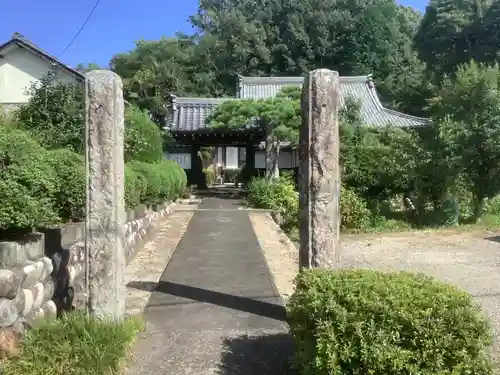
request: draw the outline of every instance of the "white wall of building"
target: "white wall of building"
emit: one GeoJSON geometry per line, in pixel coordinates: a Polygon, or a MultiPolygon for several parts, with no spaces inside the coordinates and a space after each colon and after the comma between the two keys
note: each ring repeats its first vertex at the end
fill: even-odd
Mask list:
{"type": "Polygon", "coordinates": [[[3,53],[3,58],[0,58],[0,104],[19,104],[26,103],[29,98],[27,91],[34,82],[38,82],[50,72],[55,72],[57,81],[70,84],[77,84],[78,80],[68,72],[58,67],[53,67],[49,61],[23,48],[17,46],[13,46],[3,53]]]}

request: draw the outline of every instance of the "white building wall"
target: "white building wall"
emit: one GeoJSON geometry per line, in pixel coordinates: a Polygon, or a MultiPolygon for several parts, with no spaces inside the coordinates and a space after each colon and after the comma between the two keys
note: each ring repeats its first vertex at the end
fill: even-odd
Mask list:
{"type": "Polygon", "coordinates": [[[23,48],[17,46],[13,46],[8,51],[4,52],[4,57],[0,59],[0,104],[19,104],[26,103],[29,98],[27,91],[34,82],[38,82],[50,72],[55,72],[57,81],[70,84],[77,84],[78,80],[72,75],[59,67],[52,67],[49,61],[23,48]]]}

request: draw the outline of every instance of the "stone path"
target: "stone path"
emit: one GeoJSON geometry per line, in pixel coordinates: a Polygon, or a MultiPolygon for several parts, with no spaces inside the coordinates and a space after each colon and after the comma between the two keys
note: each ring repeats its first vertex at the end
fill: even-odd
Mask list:
{"type": "Polygon", "coordinates": [[[285,312],[251,224],[248,211],[240,210],[238,202],[233,199],[205,198],[194,215],[158,283],[137,280],[129,282],[129,287],[150,290],[156,287],[149,300],[145,313],[147,327],[135,347],[135,358],[129,369],[129,375],[162,374],[222,374],[269,375],[289,373],[288,362],[291,346],[285,322],[285,312]]]}

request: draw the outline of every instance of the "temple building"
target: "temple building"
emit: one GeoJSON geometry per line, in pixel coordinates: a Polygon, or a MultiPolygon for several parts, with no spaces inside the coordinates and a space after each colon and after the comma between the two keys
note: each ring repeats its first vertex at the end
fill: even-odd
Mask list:
{"type": "MultiPolygon", "coordinates": [[[[255,130],[249,129],[238,134],[220,134],[215,138],[208,139],[208,127],[205,121],[218,105],[228,100],[243,99],[263,99],[276,96],[285,86],[302,86],[304,77],[250,77],[238,76],[237,91],[236,98],[194,98],[173,96],[168,106],[168,113],[166,121],[166,129],[182,144],[187,145],[186,149],[178,148],[166,154],[167,158],[175,160],[186,169],[191,169],[191,159],[192,151],[189,147],[193,141],[199,146],[216,146],[213,163],[222,166],[226,169],[238,169],[249,160],[247,154],[250,146],[255,147],[253,164],[255,169],[264,169],[265,154],[263,148],[263,134],[257,134],[255,130]]],[[[372,77],[368,76],[361,76],[339,77],[341,94],[340,105],[344,105],[345,98],[352,97],[360,103],[360,114],[365,124],[369,126],[383,126],[389,123],[401,127],[418,127],[428,123],[427,119],[413,116],[385,108],[380,101],[372,77]]],[[[288,169],[297,167],[297,151],[289,149],[280,152],[279,161],[280,168],[288,169]]]]}

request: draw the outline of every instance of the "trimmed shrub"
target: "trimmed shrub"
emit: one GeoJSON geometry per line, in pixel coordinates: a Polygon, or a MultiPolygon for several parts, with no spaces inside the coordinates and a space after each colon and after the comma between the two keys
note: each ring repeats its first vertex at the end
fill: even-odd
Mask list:
{"type": "Polygon", "coordinates": [[[146,188],[144,193],[142,197],[142,203],[151,204],[155,204],[159,202],[159,198],[162,194],[162,179],[160,174],[159,169],[157,164],[151,164],[140,162],[134,162],[129,165],[135,172],[144,176],[146,183],[146,188]]]}
{"type": "Polygon", "coordinates": [[[125,167],[125,205],[127,209],[136,208],[141,202],[142,185],[141,184],[144,179],[139,182],[140,178],[140,174],[134,171],[134,170],[131,166],[126,164],[125,167]]]}
{"type": "Polygon", "coordinates": [[[141,203],[155,204],[165,200],[174,200],[182,196],[187,183],[187,178],[184,170],[175,162],[167,160],[158,163],[150,164],[139,162],[130,163],[130,167],[139,174],[138,179],[143,178],[137,185],[141,192],[141,203]]]}
{"type": "Polygon", "coordinates": [[[341,192],[340,201],[341,223],[341,228],[358,229],[363,229],[369,226],[371,213],[367,206],[366,202],[352,190],[348,188],[342,187],[341,192]]]}
{"type": "Polygon", "coordinates": [[[161,161],[163,157],[163,144],[162,133],[160,129],[150,118],[147,112],[142,110],[135,106],[128,106],[125,112],[124,156],[126,161],[137,161],[149,163],[155,163],[161,161]]]}
{"type": "Polygon", "coordinates": [[[37,227],[49,225],[58,222],[58,216],[54,208],[54,198],[57,191],[58,180],[54,170],[46,158],[46,150],[41,146],[25,132],[17,129],[0,127],[0,231],[29,231],[37,227]]]}
{"type": "Polygon", "coordinates": [[[85,162],[84,157],[73,152],[67,149],[47,150],[46,159],[55,172],[57,177],[57,182],[54,202],[60,218],[62,222],[75,221],[82,221],[85,217],[86,191],[85,174],[85,162]]]}
{"type": "Polygon", "coordinates": [[[273,210],[281,214],[286,221],[298,219],[298,204],[299,206],[298,195],[293,180],[288,177],[280,177],[276,179],[269,181],[264,178],[258,178],[254,179],[249,183],[247,199],[249,203],[257,208],[264,208],[273,210]]]}
{"type": "Polygon", "coordinates": [[[427,375],[458,374],[491,374],[491,361],[486,352],[492,339],[488,323],[469,294],[425,276],[405,272],[385,273],[368,270],[344,270],[337,272],[316,269],[302,271],[296,279],[296,289],[287,306],[288,319],[296,348],[295,364],[300,374],[307,375],[342,374],[402,375],[418,374],[427,375]]]}
{"type": "Polygon", "coordinates": [[[215,181],[215,174],[212,169],[203,169],[203,171],[205,178],[206,184],[209,186],[213,185],[215,181]]]}

